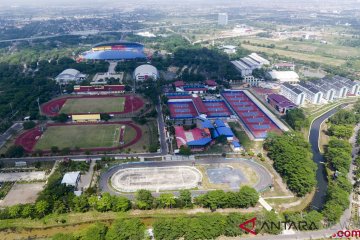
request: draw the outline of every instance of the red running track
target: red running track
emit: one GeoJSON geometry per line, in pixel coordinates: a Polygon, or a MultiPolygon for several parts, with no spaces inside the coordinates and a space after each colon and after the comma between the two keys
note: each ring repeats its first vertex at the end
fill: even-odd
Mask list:
{"type": "MultiPolygon", "coordinates": [[[[52,117],[59,115],[59,113],[62,107],[68,99],[85,98],[102,98],[121,97],[126,97],[124,111],[120,112],[109,112],[109,114],[122,114],[129,113],[133,111],[135,112],[140,109],[144,106],[144,101],[140,98],[134,95],[125,95],[121,96],[109,95],[103,95],[101,96],[74,96],[61,98],[52,100],[42,105],[41,108],[42,113],[47,116],[52,117]]],[[[83,113],[76,113],[79,114],[88,114],[85,112],[83,113]]]]}
{"type": "MultiPolygon", "coordinates": [[[[114,124],[125,125],[133,127],[136,131],[136,135],[134,139],[128,143],[123,145],[119,147],[112,147],[90,148],[82,148],[77,151],[112,151],[120,149],[126,148],[136,143],[141,139],[142,135],[142,130],[138,126],[134,124],[130,121],[121,121],[119,122],[115,122],[93,123],[78,123],[60,124],[62,123],[56,124],[47,124],[47,127],[54,126],[62,126],[79,125],[83,125],[114,124]]],[[[16,139],[15,144],[21,146],[28,152],[34,152],[34,147],[42,134],[39,127],[38,127],[31,130],[27,131],[22,134],[16,139]]],[[[50,153],[50,150],[43,150],[44,153],[50,153]]],[[[72,149],[71,148],[71,152],[76,152],[76,150],[72,149]]]]}

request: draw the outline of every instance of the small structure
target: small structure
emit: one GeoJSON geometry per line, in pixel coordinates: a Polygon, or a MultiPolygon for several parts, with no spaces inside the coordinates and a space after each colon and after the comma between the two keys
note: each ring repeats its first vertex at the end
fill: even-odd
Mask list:
{"type": "Polygon", "coordinates": [[[76,115],[72,115],[72,121],[77,122],[93,122],[100,121],[101,119],[100,114],[80,114],[76,115]]]}
{"type": "Polygon", "coordinates": [[[65,173],[61,182],[61,184],[66,184],[66,186],[72,186],[76,188],[77,188],[78,183],[80,179],[80,171],[75,171],[77,172],[71,172],[65,173]]]}
{"type": "Polygon", "coordinates": [[[242,148],[241,144],[237,141],[233,141],[230,146],[233,151],[235,152],[239,152],[243,149],[242,148]]]}
{"type": "Polygon", "coordinates": [[[74,88],[74,92],[75,94],[88,95],[100,95],[117,94],[121,94],[125,93],[125,86],[123,85],[114,85],[94,86],[85,86],[75,85],[74,88]]]}
{"type": "Polygon", "coordinates": [[[220,48],[226,53],[229,54],[235,54],[237,49],[237,47],[232,45],[225,45],[220,48]]]}
{"type": "Polygon", "coordinates": [[[287,98],[293,102],[297,105],[301,106],[302,105],[305,103],[305,93],[299,88],[295,86],[288,83],[285,83],[281,85],[281,88],[280,93],[287,98]]]}
{"type": "Polygon", "coordinates": [[[205,83],[205,87],[209,90],[216,90],[217,88],[217,83],[213,80],[206,80],[205,83]]]}
{"type": "Polygon", "coordinates": [[[271,79],[272,80],[277,81],[281,83],[286,83],[284,82],[291,83],[298,83],[299,81],[299,76],[296,72],[292,71],[279,71],[273,70],[267,73],[267,77],[271,79]]]}
{"type": "Polygon", "coordinates": [[[83,80],[86,79],[87,75],[80,73],[81,72],[75,69],[66,69],[58,75],[55,79],[57,83],[63,85],[67,84],[71,82],[75,82],[78,83],[83,80]]]}
{"type": "Polygon", "coordinates": [[[293,63],[284,62],[280,63],[274,64],[274,68],[277,70],[286,70],[295,71],[295,64],[293,63]]]}
{"type": "Polygon", "coordinates": [[[18,161],[16,162],[15,163],[15,167],[26,167],[27,165],[28,164],[24,161],[18,161]]]}
{"type": "Polygon", "coordinates": [[[148,79],[151,79],[156,80],[159,78],[159,74],[157,69],[153,66],[148,64],[143,64],[145,65],[141,65],[135,69],[134,74],[134,79],[137,81],[144,81],[148,79]]]}
{"type": "Polygon", "coordinates": [[[277,94],[271,94],[267,96],[267,100],[270,105],[271,105],[278,111],[282,114],[286,114],[287,111],[293,109],[297,107],[296,104],[295,104],[285,97],[281,95],[277,94]]]}

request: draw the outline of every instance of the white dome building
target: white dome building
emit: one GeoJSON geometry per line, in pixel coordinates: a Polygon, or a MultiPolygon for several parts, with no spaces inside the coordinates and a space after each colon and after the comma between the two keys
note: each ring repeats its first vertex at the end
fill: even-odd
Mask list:
{"type": "Polygon", "coordinates": [[[154,80],[156,80],[159,78],[159,74],[157,69],[153,66],[148,64],[144,64],[136,68],[134,72],[134,79],[137,81],[144,81],[150,78],[154,80]]]}
{"type": "Polygon", "coordinates": [[[74,81],[77,83],[82,80],[83,80],[87,77],[85,74],[79,73],[81,72],[75,69],[66,69],[58,75],[55,79],[58,84],[67,84],[70,82],[74,81]]]}

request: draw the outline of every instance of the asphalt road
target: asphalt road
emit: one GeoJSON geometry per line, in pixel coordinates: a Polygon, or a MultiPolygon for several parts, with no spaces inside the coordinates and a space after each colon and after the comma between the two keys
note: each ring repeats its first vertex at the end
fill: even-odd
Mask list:
{"type": "Polygon", "coordinates": [[[165,125],[163,116],[161,106],[161,100],[159,96],[158,98],[159,102],[156,106],[156,109],[158,114],[157,119],[159,130],[160,140],[159,138],[160,142],[161,149],[160,149],[162,154],[167,154],[168,152],[168,147],[166,138],[165,125]]]}
{"type": "Polygon", "coordinates": [[[12,135],[18,132],[23,129],[23,127],[22,123],[14,123],[8,130],[1,135],[0,136],[0,149],[6,142],[6,141],[12,137],[12,135]]]}
{"type": "MultiPolygon", "coordinates": [[[[193,166],[194,161],[162,161],[160,162],[144,162],[126,163],[118,165],[113,167],[108,171],[101,175],[99,183],[100,188],[102,192],[108,192],[114,195],[121,195],[112,189],[109,185],[109,178],[115,173],[121,169],[132,168],[157,167],[180,166],[193,166]]],[[[266,168],[259,164],[253,161],[247,159],[219,158],[210,158],[206,159],[196,160],[196,164],[211,164],[224,163],[222,164],[231,163],[243,163],[251,166],[253,170],[257,173],[260,178],[258,182],[253,186],[256,190],[261,191],[272,185],[273,181],[271,175],[266,168]]],[[[203,194],[207,192],[207,190],[195,190],[191,192],[194,197],[198,195],[203,194]]],[[[120,194],[130,198],[131,199],[133,198],[133,194],[120,194]]],[[[176,195],[178,195],[178,191],[172,192],[176,195]]],[[[159,194],[154,193],[154,197],[159,194]]]]}

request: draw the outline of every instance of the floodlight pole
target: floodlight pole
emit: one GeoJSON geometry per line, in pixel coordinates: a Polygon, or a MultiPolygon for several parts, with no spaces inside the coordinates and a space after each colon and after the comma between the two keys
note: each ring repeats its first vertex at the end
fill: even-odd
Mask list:
{"type": "Polygon", "coordinates": [[[39,98],[38,96],[37,100],[39,112],[39,115],[41,115],[41,110],[39,102],[39,98]]]}

